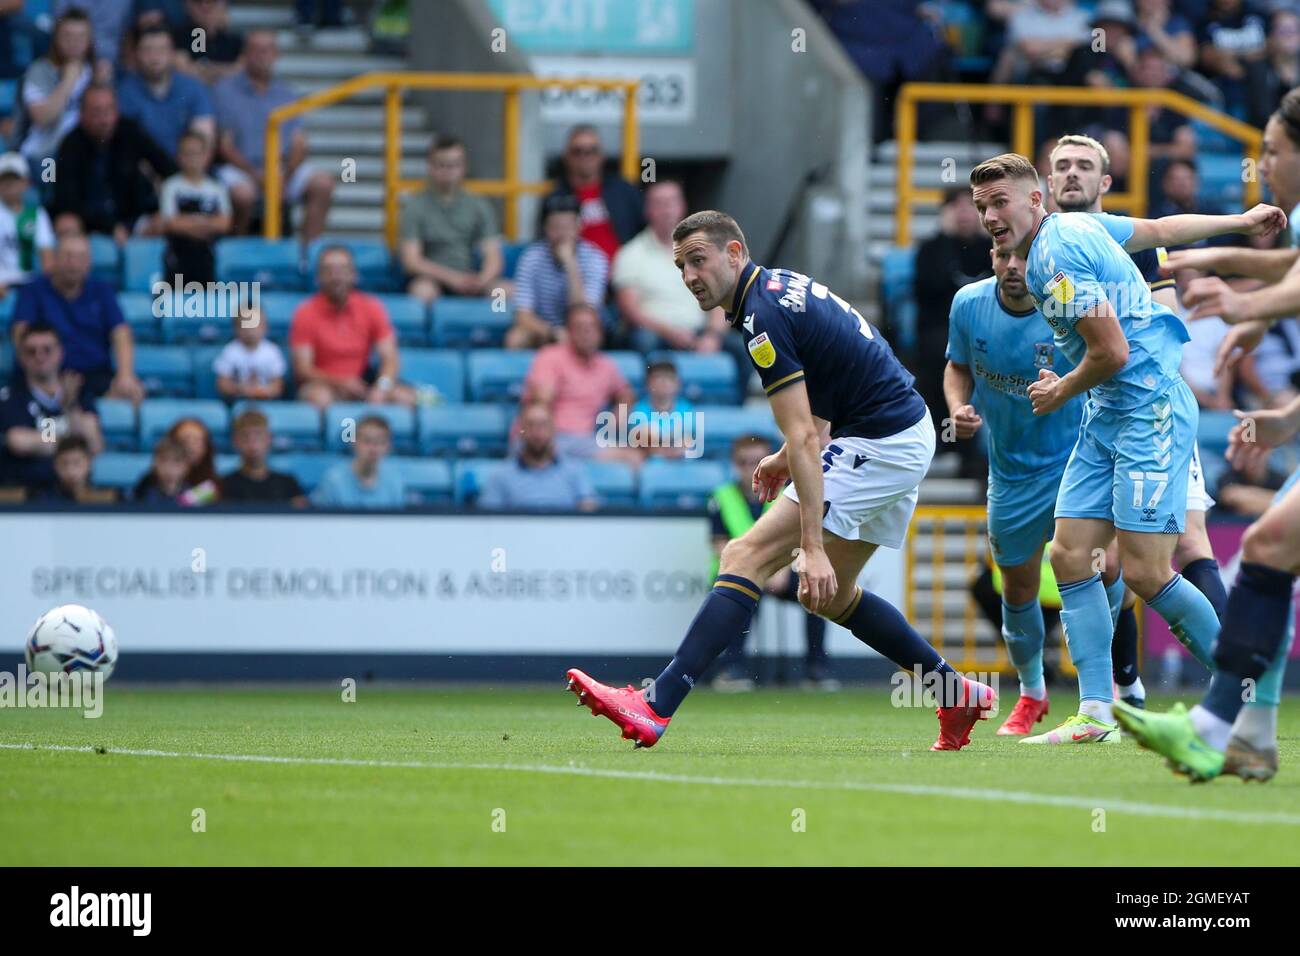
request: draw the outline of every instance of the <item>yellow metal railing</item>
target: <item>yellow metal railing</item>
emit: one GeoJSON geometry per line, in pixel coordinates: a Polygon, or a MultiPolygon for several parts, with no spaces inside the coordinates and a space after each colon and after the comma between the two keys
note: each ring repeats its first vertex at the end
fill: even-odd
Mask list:
{"type": "Polygon", "coordinates": [[[540,77],[512,74],[427,73],[376,73],[362,75],[278,107],[268,118],[266,136],[264,237],[278,239],[282,233],[281,212],[282,179],[281,124],[309,111],[335,104],[362,92],[378,88],[384,89],[385,125],[385,167],[384,171],[385,237],[390,249],[396,245],[399,194],[425,186],[424,180],[401,179],[401,96],[406,89],[472,92],[499,92],[504,94],[503,135],[503,178],[492,180],[467,180],[464,186],[475,194],[505,198],[504,231],[512,239],[519,236],[516,200],[521,195],[547,192],[554,186],[550,181],[526,182],[519,179],[521,94],[526,91],[546,89],[589,89],[624,92],[622,143],[622,175],[635,182],[640,168],[636,80],[540,77]]]}
{"type": "MultiPolygon", "coordinates": [[[[1110,192],[1105,199],[1108,209],[1119,208],[1134,216],[1145,216],[1148,201],[1147,184],[1150,165],[1148,107],[1159,106],[1201,121],[1244,144],[1245,156],[1257,156],[1262,146],[1262,133],[1257,128],[1217,111],[1189,97],[1167,89],[1100,89],[1065,87],[912,83],[901,86],[896,113],[897,158],[896,163],[897,207],[895,241],[898,246],[910,246],[912,208],[919,203],[937,204],[943,195],[939,189],[915,189],[912,180],[914,150],[917,138],[917,104],[925,102],[1012,104],[1013,109],[1011,150],[1035,161],[1034,108],[1040,105],[1127,107],[1129,111],[1130,166],[1128,175],[1129,189],[1124,193],[1110,192]]],[[[1257,176],[1243,176],[1247,207],[1259,202],[1260,189],[1257,176]]]]}

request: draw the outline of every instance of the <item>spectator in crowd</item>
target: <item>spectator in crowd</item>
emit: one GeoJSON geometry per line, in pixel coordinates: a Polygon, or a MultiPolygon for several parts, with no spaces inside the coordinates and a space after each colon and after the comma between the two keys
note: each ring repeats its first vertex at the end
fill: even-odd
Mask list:
{"type": "Polygon", "coordinates": [[[1281,407],[1294,398],[1300,385],[1300,319],[1289,317],[1272,324],[1253,354],[1255,372],[1259,381],[1256,393],[1267,397],[1264,401],[1268,407],[1281,407]]]}
{"type": "Polygon", "coordinates": [[[260,308],[244,306],[232,320],[235,338],[225,345],[213,362],[213,369],[217,377],[217,391],[225,399],[277,400],[283,396],[287,364],[281,349],[266,338],[267,328],[260,308]]]}
{"type": "Polygon", "coordinates": [[[1300,15],[1294,7],[1280,7],[1272,14],[1265,57],[1247,63],[1246,70],[1250,123],[1262,128],[1267,122],[1283,96],[1290,90],[1300,85],[1300,15]]]}
{"type": "Polygon", "coordinates": [[[515,321],[504,339],[507,349],[535,348],[563,338],[566,311],[573,305],[584,304],[598,308],[604,300],[609,263],[598,247],[579,236],[578,202],[571,196],[559,195],[548,198],[543,207],[542,238],[531,243],[520,257],[515,282],[515,321]]]}
{"type": "Polygon", "coordinates": [[[520,509],[570,510],[593,511],[597,504],[592,482],[584,466],[579,462],[559,457],[556,450],[554,421],[549,407],[541,402],[529,402],[523,408],[519,417],[519,450],[489,475],[477,503],[480,508],[491,510],[520,509]]]}
{"type": "Polygon", "coordinates": [[[1029,0],[1014,11],[1007,21],[1005,44],[990,77],[992,83],[1025,82],[1049,85],[1059,83],[1074,49],[1091,39],[1089,16],[1072,0],[1029,0]]]}
{"type": "MultiPolygon", "coordinates": [[[[603,326],[597,309],[585,303],[569,306],[565,340],[543,348],[537,354],[525,379],[523,398],[525,404],[540,402],[551,410],[556,431],[556,445],[562,457],[591,458],[597,454],[596,431],[598,415],[613,406],[621,416],[635,400],[635,394],[613,360],[600,352],[603,339],[603,326]]],[[[623,449],[614,449],[605,457],[626,457],[623,449]]]]}
{"type": "Polygon", "coordinates": [[[341,0],[295,0],[296,14],[296,21],[300,28],[321,27],[326,28],[339,27],[343,26],[341,0]]]}
{"type": "Polygon", "coordinates": [[[71,434],[59,440],[54,453],[53,464],[56,480],[46,493],[44,497],[56,501],[85,504],[103,504],[114,503],[119,499],[115,489],[93,487],[90,483],[92,464],[95,451],[87,440],[80,435],[71,434]]]}
{"type": "Polygon", "coordinates": [[[638,190],[615,172],[604,170],[605,159],[599,135],[595,128],[584,124],[570,129],[562,159],[562,172],[556,189],[550,196],[571,196],[577,200],[581,225],[580,236],[598,247],[611,260],[622,244],[632,239],[645,225],[642,213],[642,201],[638,190]]]}
{"type": "Polygon", "coordinates": [[[1269,507],[1275,496],[1289,476],[1289,472],[1280,470],[1271,464],[1272,456],[1266,455],[1246,456],[1242,462],[1223,473],[1214,491],[1216,510],[1251,518],[1258,517],[1269,507]]]}
{"type": "Polygon", "coordinates": [[[206,86],[194,77],[176,71],[172,36],[164,26],[156,25],[135,31],[135,71],[124,74],[118,82],[117,89],[121,115],[133,119],[173,159],[177,158],[180,137],[187,131],[198,133],[209,143],[215,143],[216,131],[214,112],[206,86]]]}
{"type": "MultiPolygon", "coordinates": [[[[1195,164],[1185,159],[1172,159],[1167,163],[1161,176],[1159,193],[1152,205],[1151,218],[1183,214],[1203,214],[1212,215],[1221,212],[1200,200],[1200,180],[1195,164]]],[[[1235,245],[1239,242],[1234,235],[1206,240],[1195,245],[1235,245]]]]}
{"type": "Polygon", "coordinates": [[[48,35],[39,29],[24,6],[23,0],[0,0],[0,79],[15,79],[21,76],[30,58],[22,58],[18,41],[20,37],[33,49],[40,38],[48,40],[48,35]]]}
{"type": "Polygon", "coordinates": [[[411,386],[398,381],[399,361],[396,337],[382,301],[357,289],[357,274],[350,250],[343,246],[331,246],[321,250],[317,266],[318,292],[301,303],[293,314],[289,339],[299,399],[323,407],[337,401],[363,401],[375,404],[397,404],[413,407],[417,398],[411,386]],[[369,364],[372,351],[378,355],[379,367],[372,375],[369,364]]]}
{"type": "Polygon", "coordinates": [[[306,507],[308,500],[294,475],[271,470],[268,465],[268,456],[271,446],[271,433],[267,416],[259,410],[250,408],[239,414],[232,423],[232,444],[240,456],[240,464],[237,469],[221,478],[221,501],[226,502],[251,502],[288,503],[296,507],[306,507]]]}
{"type": "Polygon", "coordinates": [[[160,227],[167,240],[164,256],[165,277],[169,280],[180,275],[183,284],[189,282],[209,283],[215,281],[215,244],[217,239],[229,232],[232,224],[232,209],[228,191],[224,185],[207,175],[207,167],[211,156],[210,141],[197,131],[187,131],[180,136],[178,154],[181,170],[163,181],[159,200],[160,227]]]}
{"type": "Polygon", "coordinates": [[[27,159],[19,152],[0,153],[0,299],[7,295],[9,288],[30,282],[39,272],[48,272],[52,265],[55,238],[50,218],[43,207],[28,198],[30,182],[27,159]]]}
{"type": "Polygon", "coordinates": [[[1185,17],[1172,10],[1172,0],[1136,0],[1135,7],[1137,23],[1136,43],[1138,52],[1154,49],[1176,69],[1190,69],[1196,63],[1197,49],[1193,27],[1185,17]]]}
{"type": "MultiPolygon", "coordinates": [[[[247,233],[256,204],[265,194],[265,139],[267,120],[273,110],[299,97],[288,85],[273,77],[278,54],[275,34],[267,29],[250,32],[244,44],[243,69],[218,82],[212,90],[220,132],[220,156],[224,162],[217,174],[229,189],[235,213],[235,233],[247,233]]],[[[283,199],[292,204],[303,204],[301,241],[304,247],[322,233],[332,200],[334,181],[328,172],[313,165],[307,158],[307,139],[299,119],[290,120],[280,126],[282,149],[280,169],[283,199]]]]}
{"type": "Polygon", "coordinates": [[[21,84],[22,102],[26,124],[20,150],[39,171],[44,171],[44,161],[55,156],[63,139],[78,123],[81,98],[91,83],[95,72],[90,20],[82,10],[73,10],[59,17],[54,23],[48,55],[33,62],[26,71],[21,84]]]}
{"type": "Polygon", "coordinates": [[[311,503],[321,507],[381,509],[399,509],[405,506],[405,487],[397,469],[385,460],[391,450],[391,429],[384,417],[368,416],[361,419],[356,425],[353,461],[336,463],[326,472],[311,496],[311,503]]]}
{"type": "Polygon", "coordinates": [[[187,465],[185,480],[188,491],[186,503],[205,504],[216,500],[219,493],[219,481],[215,465],[215,445],[209,430],[201,420],[191,417],[183,417],[174,422],[166,434],[179,442],[184,449],[187,465]]]}
{"type": "Polygon", "coordinates": [[[1137,47],[1136,36],[1137,22],[1129,0],[1102,0],[1093,11],[1091,26],[1094,34],[1105,37],[1105,44],[1081,43],[1073,48],[1061,79],[1073,85],[1084,85],[1099,88],[1127,87],[1130,76],[1136,65],[1137,47]]]}
{"type": "Polygon", "coordinates": [[[144,389],[134,371],[134,343],[131,328],[125,321],[112,287],[106,282],[90,275],[91,261],[89,243],[84,236],[74,234],[58,240],[51,271],[22,286],[15,305],[12,332],[16,341],[21,341],[22,329],[30,323],[43,322],[55,328],[64,350],[63,368],[79,373],[83,379],[81,394],[92,400],[104,395],[138,403],[144,398],[144,389]]]}
{"type": "MultiPolygon", "coordinates": [[[[948,317],[953,297],[962,286],[991,274],[988,237],[982,226],[968,187],[950,187],[946,192],[940,209],[938,233],[920,244],[917,250],[914,286],[918,323],[915,353],[908,366],[916,378],[916,386],[926,401],[939,427],[948,414],[942,387],[942,378],[948,338],[948,317]]],[[[979,455],[974,443],[958,443],[957,449],[967,455],[979,455]]]]}
{"type": "MultiPolygon", "coordinates": [[[[745,533],[770,505],[762,502],[753,490],[752,477],[759,463],[774,450],[767,439],[757,435],[740,436],[733,442],[731,451],[732,479],[714,490],[709,503],[713,562],[709,580],[716,579],[722,550],[729,541],[745,533]]],[[[831,676],[825,648],[825,618],[805,612],[805,681],[822,690],[839,690],[839,683],[831,676]]],[[[741,691],[753,689],[754,681],[746,666],[744,649],[748,629],[720,657],[718,674],[711,683],[716,690],[741,691]]],[[[798,603],[798,575],[787,565],[770,578],[764,586],[765,592],[783,601],[798,603]]]]}
{"type": "Polygon", "coordinates": [[[613,261],[612,282],[619,311],[631,327],[633,346],[644,352],[662,349],[715,352],[731,339],[736,341],[741,368],[749,368],[740,336],[726,336],[726,321],[721,307],[704,314],[695,297],[686,287],[674,262],[671,237],[674,226],[687,215],[687,204],[680,184],[672,180],[660,180],[649,185],[645,192],[645,214],[648,226],[619,250],[613,261]]]}
{"type": "Polygon", "coordinates": [[[688,432],[688,424],[695,412],[694,404],[681,396],[681,381],[676,365],[670,361],[660,361],[648,365],[646,376],[646,393],[632,408],[628,423],[630,441],[638,459],[654,457],[682,458],[686,450],[684,442],[688,435],[699,436],[693,427],[688,432]]]}
{"type": "Polygon", "coordinates": [[[111,235],[120,246],[132,235],[156,235],[158,231],[158,199],[155,182],[170,176],[178,170],[172,158],[147,135],[135,121],[119,115],[116,93],[110,86],[93,85],[82,97],[80,124],[64,138],[57,155],[58,176],[55,181],[51,206],[54,212],[76,211],[88,232],[111,235]],[[148,165],[152,175],[146,175],[141,166],[148,165]]]}
{"type": "Polygon", "coordinates": [[[1267,50],[1267,23],[1263,16],[1246,5],[1245,0],[1211,0],[1209,14],[1200,24],[1197,37],[1200,45],[1200,71],[1215,81],[1223,91],[1230,109],[1244,106],[1248,63],[1264,58],[1267,50]]]}
{"type": "Polygon", "coordinates": [[[501,239],[493,209],[487,200],[463,190],[468,160],[464,144],[454,137],[442,136],[433,142],[428,158],[428,188],[406,200],[401,213],[399,254],[402,267],[408,278],[408,292],[427,305],[442,294],[465,296],[487,295],[506,284],[499,280],[504,266],[501,239]],[[474,254],[479,255],[479,268],[474,268],[474,254]]]}
{"type": "Polygon", "coordinates": [[[135,0],[55,0],[52,13],[57,17],[72,11],[81,11],[89,18],[94,48],[96,52],[96,71],[105,82],[111,79],[123,45],[122,41],[132,22],[135,0]]]}
{"type": "Polygon", "coordinates": [[[93,454],[103,449],[103,442],[93,400],[83,392],[81,375],[71,371],[61,371],[63,353],[58,332],[49,324],[33,321],[18,332],[16,349],[19,371],[0,392],[0,433],[3,443],[0,453],[0,484],[22,486],[33,492],[52,486],[56,482],[52,460],[57,441],[73,436],[84,438],[93,454]]]}
{"type": "MultiPolygon", "coordinates": [[[[1197,144],[1195,133],[1187,116],[1157,104],[1147,107],[1149,136],[1148,155],[1154,160],[1179,159],[1194,160],[1197,144]]],[[[1201,77],[1195,84],[1185,81],[1196,75],[1186,72],[1180,74],[1161,52],[1153,47],[1138,53],[1133,78],[1134,86],[1161,89],[1166,88],[1200,99],[1206,99],[1201,77]]],[[[1127,129],[1128,119],[1126,115],[1122,121],[1115,123],[1114,134],[1123,136],[1121,129],[1127,129]]]]}
{"type": "Polygon", "coordinates": [[[229,28],[229,12],[226,0],[185,0],[185,19],[172,32],[178,70],[195,76],[210,87],[236,72],[242,63],[245,42],[243,36],[229,28]]]}
{"type": "Polygon", "coordinates": [[[185,447],[180,441],[169,434],[161,437],[155,444],[151,468],[140,480],[133,489],[131,499],[137,503],[185,505],[193,504],[192,495],[186,494],[192,490],[186,479],[189,465],[185,447]]]}

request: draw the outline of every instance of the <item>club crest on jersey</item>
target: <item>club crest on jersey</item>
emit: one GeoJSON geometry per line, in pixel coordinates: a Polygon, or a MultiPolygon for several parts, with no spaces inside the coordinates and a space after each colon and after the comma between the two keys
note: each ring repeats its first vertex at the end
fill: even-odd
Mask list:
{"type": "Polygon", "coordinates": [[[1074,288],[1070,280],[1063,271],[1058,271],[1047,284],[1045,288],[1057,301],[1063,305],[1068,303],[1074,298],[1074,288]]]}
{"type": "Polygon", "coordinates": [[[747,343],[747,347],[755,363],[761,368],[770,368],[775,362],[777,355],[766,331],[756,336],[747,343]]]}
{"type": "Polygon", "coordinates": [[[1039,368],[1050,368],[1053,362],[1054,352],[1054,344],[1041,342],[1034,344],[1034,365],[1039,368]]]}

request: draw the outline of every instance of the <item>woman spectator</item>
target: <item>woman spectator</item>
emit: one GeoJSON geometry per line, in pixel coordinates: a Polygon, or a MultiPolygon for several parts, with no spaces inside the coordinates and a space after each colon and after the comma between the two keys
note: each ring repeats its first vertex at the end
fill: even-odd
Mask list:
{"type": "Polygon", "coordinates": [[[185,484],[194,500],[186,503],[200,504],[215,501],[218,496],[219,481],[215,465],[215,450],[211,435],[205,424],[198,419],[186,417],[177,420],[167,432],[167,436],[179,442],[185,449],[188,468],[185,477],[185,484]]]}
{"type": "Polygon", "coordinates": [[[48,55],[33,62],[23,77],[21,95],[27,127],[20,148],[31,164],[35,180],[40,178],[43,160],[54,156],[63,138],[78,123],[81,97],[94,78],[95,55],[91,35],[91,24],[86,14],[78,8],[61,15],[54,26],[48,55]]]}
{"type": "Polygon", "coordinates": [[[1282,97],[1291,89],[1300,85],[1300,16],[1293,9],[1281,8],[1271,17],[1266,58],[1247,64],[1249,122],[1263,128],[1282,97]]]}

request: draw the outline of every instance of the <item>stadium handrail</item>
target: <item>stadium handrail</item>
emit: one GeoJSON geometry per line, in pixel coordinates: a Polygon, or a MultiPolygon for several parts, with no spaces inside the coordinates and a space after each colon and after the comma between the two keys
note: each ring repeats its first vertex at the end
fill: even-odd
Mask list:
{"type": "Polygon", "coordinates": [[[503,129],[504,175],[499,179],[474,179],[464,182],[469,192],[505,198],[504,231],[511,239],[518,239],[518,216],[515,200],[524,193],[546,193],[554,186],[551,181],[524,182],[519,179],[520,93],[544,89],[592,89],[608,91],[623,90],[622,175],[635,182],[640,168],[637,110],[638,81],[622,79],[543,77],[522,74],[423,72],[369,72],[302,97],[273,110],[267,119],[266,144],[264,238],[279,239],[282,231],[281,214],[282,177],[280,144],[282,123],[307,112],[341,102],[361,92],[383,88],[385,114],[384,229],[387,245],[396,248],[399,193],[423,187],[425,181],[400,178],[402,93],[408,89],[472,92],[499,92],[504,94],[503,129]]]}
{"type": "MultiPolygon", "coordinates": [[[[1012,150],[1035,161],[1034,107],[1041,105],[1094,106],[1125,106],[1129,108],[1130,166],[1128,192],[1107,194],[1107,204],[1139,217],[1147,214],[1147,183],[1149,171],[1149,119],[1146,109],[1155,104],[1201,121],[1243,144],[1247,157],[1258,154],[1262,146],[1262,131],[1173,90],[1154,88],[1098,89],[1067,87],[910,83],[901,86],[896,113],[897,158],[896,163],[897,207],[895,245],[903,247],[911,246],[911,220],[914,203],[939,203],[941,190],[914,188],[911,176],[917,133],[917,104],[924,102],[1013,104],[1012,150]]],[[[1247,208],[1259,202],[1260,188],[1257,175],[1243,176],[1247,208]]]]}

